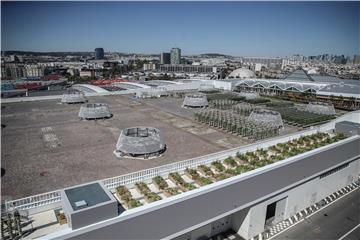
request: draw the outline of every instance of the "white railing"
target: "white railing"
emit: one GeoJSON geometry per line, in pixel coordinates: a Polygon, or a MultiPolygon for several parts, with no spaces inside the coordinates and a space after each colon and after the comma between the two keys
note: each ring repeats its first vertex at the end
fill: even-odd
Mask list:
{"type": "MultiPolygon", "coordinates": [[[[260,148],[266,148],[273,145],[286,142],[299,137],[316,133],[317,129],[310,129],[312,130],[307,130],[293,134],[278,137],[256,143],[219,152],[195,158],[148,169],[102,180],[103,184],[110,190],[122,185],[132,184],[139,181],[144,181],[159,175],[166,175],[172,172],[183,171],[187,168],[194,168],[200,165],[207,165],[217,160],[223,160],[230,156],[235,156],[238,152],[243,153],[250,151],[254,151],[260,148]]],[[[6,202],[5,205],[5,210],[9,211],[13,209],[28,210],[32,213],[36,213],[52,209],[60,206],[61,197],[60,190],[55,191],[6,202]]]]}
{"type": "Polygon", "coordinates": [[[44,211],[58,207],[61,200],[61,195],[59,190],[55,191],[32,196],[15,200],[11,201],[6,201],[4,205],[5,205],[5,211],[10,211],[14,209],[23,210],[27,210],[30,212],[33,213],[44,211]],[[30,210],[35,208],[39,208],[39,210],[37,211],[29,211],[30,210]]]}

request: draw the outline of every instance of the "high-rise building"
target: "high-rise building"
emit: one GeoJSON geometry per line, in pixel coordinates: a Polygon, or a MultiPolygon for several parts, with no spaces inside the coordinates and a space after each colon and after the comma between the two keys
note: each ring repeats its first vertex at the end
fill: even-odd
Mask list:
{"type": "Polygon", "coordinates": [[[360,55],[354,55],[354,58],[353,63],[356,64],[360,64],[360,55]]]}
{"type": "Polygon", "coordinates": [[[176,65],[181,63],[181,49],[177,48],[172,48],[171,50],[171,54],[170,58],[171,56],[170,62],[172,65],[176,65]]]}
{"type": "Polygon", "coordinates": [[[166,52],[160,54],[160,64],[170,64],[170,53],[164,53],[166,52]]]}
{"type": "Polygon", "coordinates": [[[102,48],[96,48],[95,51],[95,59],[97,60],[104,59],[104,49],[102,48]]]}

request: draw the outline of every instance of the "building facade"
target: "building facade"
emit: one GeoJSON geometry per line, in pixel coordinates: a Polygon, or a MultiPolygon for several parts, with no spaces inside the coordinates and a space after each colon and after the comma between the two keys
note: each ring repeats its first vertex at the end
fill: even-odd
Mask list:
{"type": "Polygon", "coordinates": [[[95,75],[95,70],[93,69],[81,69],[79,73],[80,77],[94,77],[95,75]]]}
{"type": "Polygon", "coordinates": [[[171,50],[171,54],[170,58],[171,56],[170,62],[172,65],[176,65],[181,64],[181,49],[177,48],[172,48],[171,50]]]}
{"type": "Polygon", "coordinates": [[[96,48],[95,51],[95,60],[105,59],[104,58],[104,49],[102,48],[96,48]]]}
{"type": "Polygon", "coordinates": [[[170,64],[170,53],[161,53],[160,56],[160,64],[170,64]]]}
{"type": "Polygon", "coordinates": [[[25,77],[27,76],[27,72],[25,66],[22,64],[8,63],[1,66],[1,79],[4,80],[8,79],[11,80],[20,78],[25,77]]]}
{"type": "Polygon", "coordinates": [[[281,58],[263,58],[243,57],[241,60],[242,65],[245,66],[250,67],[253,69],[255,69],[255,65],[257,64],[261,64],[266,67],[272,69],[281,69],[281,68],[283,64],[283,59],[281,58]]]}
{"type": "Polygon", "coordinates": [[[28,65],[24,68],[26,69],[26,76],[29,77],[40,77],[44,76],[44,70],[43,68],[36,65],[28,65]]]}
{"type": "Polygon", "coordinates": [[[165,72],[176,72],[195,73],[217,73],[222,68],[210,66],[205,66],[197,65],[199,66],[193,65],[161,65],[160,67],[160,71],[165,72]]]}
{"type": "Polygon", "coordinates": [[[354,58],[353,63],[356,64],[360,64],[360,55],[354,55],[354,58]]]}
{"type": "Polygon", "coordinates": [[[149,71],[156,70],[156,64],[152,63],[147,63],[143,65],[143,70],[145,71],[149,71]]]}

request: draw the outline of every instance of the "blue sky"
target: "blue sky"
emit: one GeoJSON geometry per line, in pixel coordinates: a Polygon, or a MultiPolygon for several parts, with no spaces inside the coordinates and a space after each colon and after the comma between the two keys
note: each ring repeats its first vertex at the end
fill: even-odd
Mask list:
{"type": "Polygon", "coordinates": [[[158,53],[166,51],[173,47],[181,47],[183,54],[193,54],[214,52],[240,56],[289,56],[297,53],[307,55],[314,55],[324,53],[352,55],[359,52],[360,30],[360,2],[354,2],[1,2],[1,44],[2,50],[55,51],[92,51],[97,47],[102,47],[107,51],[112,51],[146,53],[158,53]]]}

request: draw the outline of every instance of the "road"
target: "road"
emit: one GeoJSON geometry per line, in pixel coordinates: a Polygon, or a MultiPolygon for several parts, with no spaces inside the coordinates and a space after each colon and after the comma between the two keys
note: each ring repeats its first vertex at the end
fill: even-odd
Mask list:
{"type": "Polygon", "coordinates": [[[301,222],[271,239],[274,240],[282,240],[286,239],[297,240],[321,239],[326,240],[360,240],[360,189],[358,189],[337,201],[301,222]]]}

